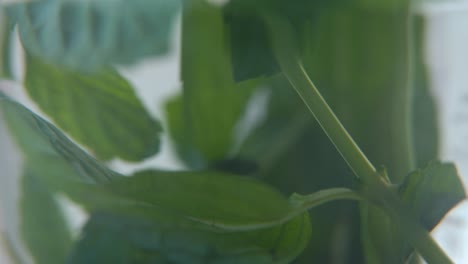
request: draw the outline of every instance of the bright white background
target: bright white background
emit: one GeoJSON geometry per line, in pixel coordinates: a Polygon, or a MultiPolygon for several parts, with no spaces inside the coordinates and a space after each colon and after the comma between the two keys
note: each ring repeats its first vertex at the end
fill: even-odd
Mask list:
{"type": "MultiPolygon", "coordinates": [[[[442,159],[456,162],[466,186],[468,187],[468,9],[468,0],[464,1],[436,1],[427,5],[421,10],[428,18],[426,56],[431,78],[431,88],[439,104],[442,132],[441,153],[442,159]]],[[[180,83],[178,79],[179,65],[178,40],[179,34],[177,25],[174,35],[174,48],[168,56],[154,60],[145,61],[134,67],[122,69],[123,74],[138,88],[138,94],[152,114],[160,119],[164,118],[160,106],[164,99],[178,91],[180,87],[180,83]]],[[[18,197],[17,184],[17,177],[21,163],[20,157],[10,138],[4,126],[0,114],[0,231],[4,233],[15,234],[18,221],[15,211],[15,205],[18,197]]],[[[441,245],[457,263],[468,263],[468,202],[465,202],[452,211],[436,229],[434,235],[441,245]]],[[[161,167],[172,168],[177,168],[179,163],[174,159],[168,145],[164,144],[161,153],[155,158],[145,162],[142,166],[147,166],[156,164],[161,167]]],[[[19,86],[12,83],[0,82],[0,89],[27,102],[19,86]]],[[[72,207],[64,206],[69,213],[72,227],[78,227],[85,219],[72,207]]],[[[135,166],[118,162],[113,162],[113,166],[123,171],[134,170],[135,166]]],[[[2,241],[0,241],[0,264],[6,264],[10,263],[2,247],[2,241]]]]}

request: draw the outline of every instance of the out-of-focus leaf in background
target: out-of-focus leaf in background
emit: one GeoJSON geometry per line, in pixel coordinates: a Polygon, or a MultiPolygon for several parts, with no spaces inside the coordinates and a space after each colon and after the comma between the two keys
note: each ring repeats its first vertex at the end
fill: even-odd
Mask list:
{"type": "Polygon", "coordinates": [[[424,17],[419,16],[414,17],[413,56],[413,81],[414,85],[413,98],[413,113],[412,117],[413,129],[413,142],[415,150],[415,161],[418,168],[426,167],[432,161],[438,159],[439,155],[439,149],[438,151],[440,133],[438,125],[438,111],[437,106],[431,92],[426,65],[424,57],[425,21],[424,17]]]}
{"type": "Polygon", "coordinates": [[[64,187],[69,182],[102,183],[119,176],[97,161],[73,143],[59,130],[49,123],[20,104],[0,94],[0,105],[10,130],[19,147],[23,153],[29,166],[42,173],[40,175],[43,181],[58,188],[64,187]]]}
{"type": "Polygon", "coordinates": [[[165,54],[169,47],[169,40],[173,22],[181,4],[179,0],[135,0],[131,1],[119,0],[102,1],[96,0],[86,1],[40,0],[39,1],[25,2],[8,5],[7,10],[12,20],[17,24],[23,46],[30,53],[54,64],[89,72],[110,64],[124,64],[133,63],[148,56],[165,54]]]}
{"type": "Polygon", "coordinates": [[[103,186],[102,192],[108,191],[120,197],[139,203],[150,205],[172,211],[186,217],[204,222],[212,226],[219,226],[224,228],[245,229],[274,224],[284,218],[292,208],[287,199],[281,194],[266,184],[251,178],[216,172],[190,172],[143,171],[131,177],[124,177],[103,186]]]}
{"type": "Polygon", "coordinates": [[[182,69],[181,76],[183,84],[183,95],[171,100],[166,106],[169,125],[169,129],[179,151],[179,156],[190,165],[194,167],[202,167],[228,156],[234,145],[235,128],[242,116],[247,102],[254,88],[259,84],[261,80],[253,80],[237,84],[233,81],[231,61],[228,48],[227,37],[222,20],[222,11],[220,7],[212,6],[202,1],[196,0],[191,2],[190,7],[183,10],[182,41],[182,69]]]}
{"type": "Polygon", "coordinates": [[[69,70],[46,63],[37,58],[28,56],[25,83],[26,88],[29,94],[42,110],[56,122],[58,126],[71,135],[75,140],[89,148],[98,158],[105,160],[117,157],[131,161],[139,161],[156,153],[159,149],[160,142],[159,135],[162,129],[158,121],[153,119],[136,96],[133,87],[113,69],[106,69],[92,74],[82,73],[73,70],[69,70]]]}
{"type": "MultiPolygon", "coordinates": [[[[21,222],[20,227],[23,240],[34,260],[35,264],[57,264],[64,263],[71,247],[72,241],[71,234],[67,223],[63,213],[54,195],[42,181],[40,176],[37,176],[35,171],[30,168],[26,167],[21,181],[22,185],[22,196],[20,204],[21,222]]],[[[42,174],[48,172],[38,172],[42,174]]]]}

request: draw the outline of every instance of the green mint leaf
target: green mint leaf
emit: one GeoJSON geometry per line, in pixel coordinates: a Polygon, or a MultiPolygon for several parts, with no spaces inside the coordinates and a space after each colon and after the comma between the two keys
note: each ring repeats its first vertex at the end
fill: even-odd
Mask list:
{"type": "Polygon", "coordinates": [[[93,153],[100,159],[107,160],[116,157],[131,161],[139,161],[154,154],[159,150],[161,127],[159,123],[150,116],[136,96],[134,91],[128,82],[115,71],[111,69],[101,70],[92,74],[86,74],[58,67],[44,62],[37,58],[28,57],[25,84],[28,93],[41,109],[57,123],[59,127],[68,133],[78,142],[90,148],[93,153]]]}
{"type": "Polygon", "coordinates": [[[186,223],[181,225],[179,221],[170,218],[149,222],[139,218],[105,213],[94,213],[84,229],[82,237],[70,257],[70,264],[84,263],[178,263],[183,264],[187,263],[214,264],[239,263],[271,264],[276,263],[289,263],[302,251],[306,244],[310,235],[310,223],[306,213],[282,225],[262,230],[246,232],[230,232],[226,233],[212,232],[195,228],[186,223]]]}
{"type": "Polygon", "coordinates": [[[254,80],[235,85],[232,75],[231,60],[227,48],[225,29],[223,25],[221,8],[213,6],[201,1],[193,1],[188,9],[184,9],[182,32],[182,68],[183,96],[171,100],[166,107],[171,135],[178,144],[177,148],[182,159],[194,167],[200,167],[205,162],[212,162],[225,158],[232,149],[234,142],[234,128],[244,112],[246,103],[255,87],[259,84],[260,80],[254,80]]]}
{"type": "Polygon", "coordinates": [[[174,19],[179,10],[181,4],[179,0],[135,0],[131,1],[119,0],[102,1],[98,0],[83,1],[79,0],[70,1],[58,0],[39,0],[26,3],[20,3],[9,5],[7,9],[10,16],[17,25],[23,46],[30,53],[58,65],[89,72],[97,69],[104,65],[133,63],[142,58],[152,55],[162,55],[168,50],[170,34],[174,19]]]}
{"type": "Polygon", "coordinates": [[[51,124],[18,103],[8,98],[0,93],[0,105],[10,130],[18,145],[23,152],[26,159],[33,168],[41,173],[41,175],[48,184],[59,184],[61,186],[67,182],[78,182],[97,183],[106,182],[118,176],[118,174],[110,170],[77,146],[60,131],[51,124]]]}
{"type": "Polygon", "coordinates": [[[124,177],[103,186],[103,190],[98,192],[108,192],[114,195],[142,204],[165,209],[211,226],[229,230],[250,229],[276,224],[289,215],[291,208],[290,204],[286,198],[271,187],[251,178],[216,172],[176,172],[154,171],[143,171],[131,177],[124,177]]]}
{"type": "Polygon", "coordinates": [[[426,168],[410,173],[399,188],[401,198],[404,202],[411,210],[424,227],[430,230],[438,224],[448,211],[461,201],[466,198],[464,188],[455,166],[450,163],[432,162],[426,168]]]}
{"type": "Polygon", "coordinates": [[[26,166],[21,182],[22,184],[22,197],[20,203],[21,222],[20,227],[21,234],[25,244],[29,250],[34,259],[36,264],[57,264],[64,263],[70,249],[72,240],[69,228],[62,212],[56,199],[44,183],[39,179],[42,177],[35,174],[37,173],[26,166]]]}
{"type": "Polygon", "coordinates": [[[89,203],[91,211],[102,209],[118,212],[125,210],[125,205],[130,206],[151,218],[152,211],[172,213],[192,221],[199,223],[199,225],[226,231],[242,231],[259,229],[281,224],[315,207],[327,202],[339,199],[360,199],[354,192],[344,188],[334,188],[303,196],[295,194],[289,200],[270,186],[252,178],[218,172],[202,171],[173,172],[165,171],[143,171],[131,177],[122,177],[105,184],[88,188],[89,193],[86,197],[89,203]]]}

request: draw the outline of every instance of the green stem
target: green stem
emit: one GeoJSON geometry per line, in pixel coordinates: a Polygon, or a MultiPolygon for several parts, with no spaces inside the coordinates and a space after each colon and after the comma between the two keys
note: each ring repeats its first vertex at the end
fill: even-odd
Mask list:
{"type": "Polygon", "coordinates": [[[358,201],[364,199],[361,195],[354,191],[346,188],[332,188],[328,189],[324,189],[308,195],[300,195],[295,193],[289,198],[292,205],[297,204],[297,209],[291,214],[295,215],[301,213],[306,210],[309,210],[325,203],[337,200],[356,200],[358,201]]]}
{"type": "Polygon", "coordinates": [[[328,105],[318,90],[308,76],[300,61],[299,57],[292,41],[294,37],[292,34],[293,31],[288,24],[271,16],[266,16],[266,20],[270,29],[274,29],[274,33],[271,34],[274,52],[279,63],[281,69],[313,115],[342,156],[358,178],[364,179],[375,177],[376,171],[374,167],[355,142],[328,105]]]}
{"type": "Polygon", "coordinates": [[[403,230],[407,235],[410,243],[423,257],[429,263],[453,263],[450,259],[432,238],[428,232],[416,221],[408,211],[397,195],[383,179],[349,134],[328,105],[305,71],[299,58],[295,44],[292,26],[287,21],[269,14],[265,14],[264,18],[270,31],[274,53],[281,69],[317,121],[355,174],[361,181],[361,195],[369,201],[384,209],[394,219],[395,223],[400,223],[403,230]]]}

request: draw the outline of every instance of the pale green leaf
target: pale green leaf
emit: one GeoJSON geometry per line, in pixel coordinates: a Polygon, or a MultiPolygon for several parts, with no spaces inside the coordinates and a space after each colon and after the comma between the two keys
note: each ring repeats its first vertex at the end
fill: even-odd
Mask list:
{"type": "Polygon", "coordinates": [[[2,107],[4,115],[10,130],[18,145],[25,155],[26,159],[30,162],[31,166],[41,172],[49,172],[41,175],[48,178],[48,184],[57,181],[61,183],[66,180],[93,183],[105,182],[119,175],[111,171],[73,143],[59,130],[49,123],[23,106],[1,94],[0,95],[0,107],[2,107]]]}
{"type": "Polygon", "coordinates": [[[151,117],[137,97],[131,85],[115,71],[111,69],[101,70],[92,74],[85,74],[44,63],[40,59],[28,56],[25,85],[29,94],[42,110],[54,120],[57,124],[77,141],[90,148],[95,155],[101,159],[107,160],[116,157],[132,161],[139,161],[154,154],[159,150],[161,127],[159,123],[151,117]]]}
{"type": "Polygon", "coordinates": [[[216,162],[228,156],[234,145],[235,127],[243,115],[246,104],[254,88],[260,83],[258,79],[236,85],[232,77],[231,60],[227,48],[227,41],[222,20],[222,9],[202,1],[197,0],[191,2],[189,8],[184,9],[182,32],[182,69],[181,76],[183,83],[183,98],[179,97],[170,101],[166,109],[168,114],[169,128],[172,136],[175,140],[180,157],[193,167],[203,167],[204,163],[216,162]]]}
{"type": "Polygon", "coordinates": [[[181,4],[179,0],[108,0],[104,1],[96,0],[41,0],[32,2],[13,4],[7,7],[10,17],[17,23],[22,43],[26,50],[34,55],[56,64],[89,72],[105,65],[117,63],[121,64],[132,63],[147,56],[163,54],[168,50],[170,34],[173,22],[181,4]]]}
{"type": "Polygon", "coordinates": [[[21,234],[25,244],[29,250],[34,259],[36,264],[57,264],[64,263],[70,249],[72,240],[70,231],[63,214],[56,199],[48,188],[40,179],[32,169],[26,167],[22,179],[22,196],[20,204],[21,220],[21,234]]]}

